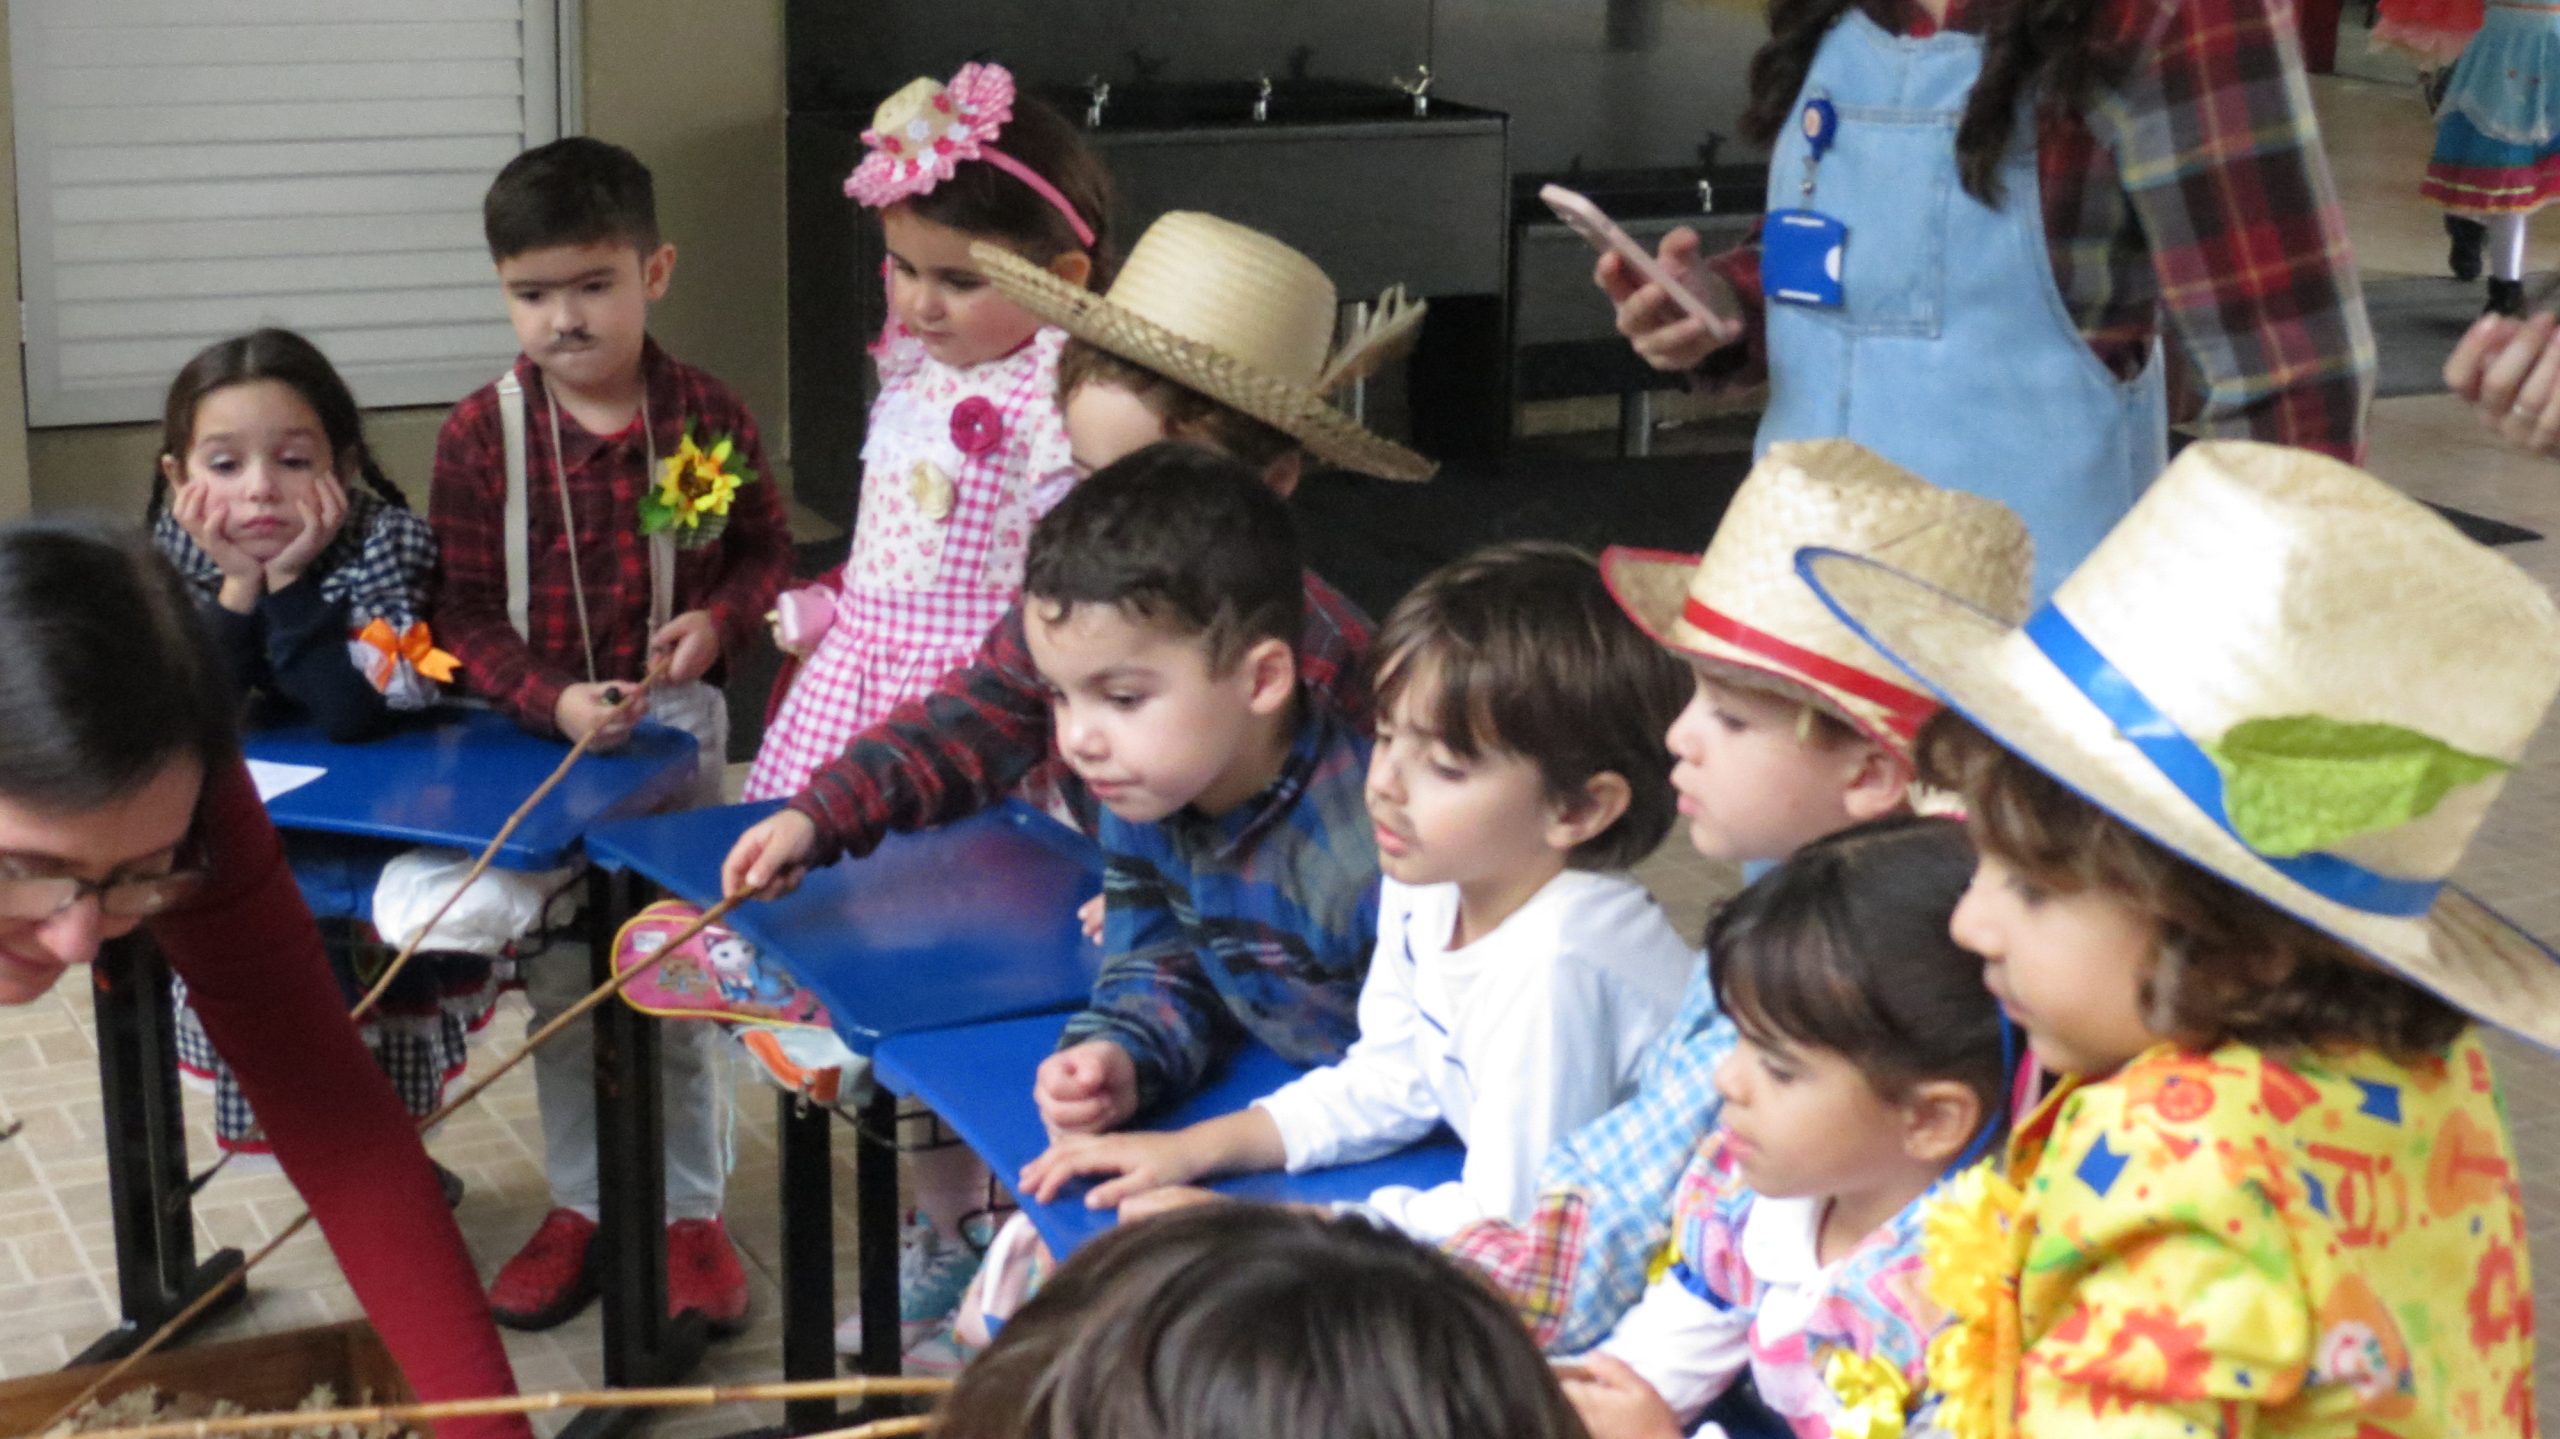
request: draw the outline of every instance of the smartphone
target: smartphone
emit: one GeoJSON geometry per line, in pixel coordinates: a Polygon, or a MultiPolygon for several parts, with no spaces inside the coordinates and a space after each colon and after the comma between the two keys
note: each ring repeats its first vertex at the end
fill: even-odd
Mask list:
{"type": "Polygon", "coordinates": [[[1539,198],[1565,223],[1601,253],[1617,255],[1646,280],[1660,287],[1689,313],[1707,324],[1714,335],[1729,338],[1738,328],[1735,317],[1719,314],[1702,298],[1671,274],[1652,254],[1581,193],[1549,183],[1539,190],[1539,198]]]}

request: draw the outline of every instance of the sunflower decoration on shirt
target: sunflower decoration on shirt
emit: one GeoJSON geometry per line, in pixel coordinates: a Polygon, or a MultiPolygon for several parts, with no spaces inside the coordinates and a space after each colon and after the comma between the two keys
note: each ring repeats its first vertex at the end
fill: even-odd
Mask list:
{"type": "Polygon", "coordinates": [[[639,503],[642,535],[670,534],[679,548],[695,548],[715,542],[724,531],[738,489],[759,479],[755,471],[743,464],[733,435],[720,435],[705,447],[688,427],[675,454],[661,461],[655,484],[639,503]]]}
{"type": "Polygon", "coordinates": [[[1986,1160],[1963,1172],[1931,1203],[1922,1220],[1929,1297],[1947,1311],[1952,1321],[1931,1340],[1926,1356],[1927,1386],[1941,1396],[1937,1424],[1951,1439],[1999,1439],[2009,1433],[2015,1397],[2015,1360],[2019,1349],[2017,1285],[2013,1236],[2024,1196],[1986,1160]]]}

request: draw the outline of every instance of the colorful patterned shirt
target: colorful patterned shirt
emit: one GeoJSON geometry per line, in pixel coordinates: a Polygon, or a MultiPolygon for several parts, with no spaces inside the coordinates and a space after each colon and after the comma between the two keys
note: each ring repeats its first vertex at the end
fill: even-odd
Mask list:
{"type": "Polygon", "coordinates": [[[2006,1246],[2017,1279],[2015,1315],[1994,1324],[2009,1350],[1987,1355],[1993,1370],[2018,1374],[2013,1433],[2041,1439],[2224,1436],[2264,1439],[2436,1439],[2531,1435],[2535,1428],[2533,1313],[2522,1196],[2490,1061],[2476,1029],[2440,1058],[2409,1065],[2357,1048],[2282,1061],[2244,1044],[2200,1054],[2161,1045],[2105,1080],[2059,1088],[2014,1139],[2009,1173],[2025,1197],[2006,1246]]]}
{"type": "Polygon", "coordinates": [[[1105,853],[1105,960],[1088,1008],[1068,1023],[1060,1047],[1102,1037],[1121,1046],[1135,1061],[1140,1112],[1193,1091],[1212,1062],[1249,1034],[1300,1067],[1338,1062],[1357,1035],[1357,1000],[1373,947],[1379,912],[1379,869],[1364,795],[1369,744],[1329,711],[1301,698],[1302,716],[1279,777],[1250,802],[1214,819],[1187,808],[1156,824],[1131,824],[1104,810],[1097,837],[1105,853]]]}
{"type": "MultiPolygon", "coordinates": [[[[2378,363],[2334,180],[2320,140],[2291,7],[2272,0],[2106,0],[2095,23],[2129,58],[2124,80],[2079,111],[2039,108],[2036,135],[2045,234],[2061,302],[2095,355],[2121,378],[2138,374],[2165,325],[2205,438],[2250,438],[2311,449],[2361,463],[2365,413],[2378,363]]],[[[1714,370],[1720,383],[1766,378],[1758,245],[1752,244],[1711,261],[1743,297],[1750,328],[1743,362],[1714,370]]],[[[2003,7],[1978,0],[1949,0],[1941,27],[1918,0],[1860,0],[1867,14],[1887,31],[1919,38],[1943,29],[1978,33],[2003,7]]]]}
{"type": "Polygon", "coordinates": [[[1734,1028],[1715,1006],[1712,985],[1702,962],[1671,1023],[1638,1064],[1635,1095],[1558,1143],[1542,1166],[1539,1198],[1529,1217],[1517,1225],[1488,1220],[1460,1230],[1443,1248],[1482,1274],[1516,1307],[1542,1347],[1553,1353],[1577,1353],[1599,1342],[1640,1297],[1670,1238],[1674,1187],[1722,1111],[1713,1071],[1737,1041],[1734,1028]]]}
{"type": "MultiPolygon", "coordinates": [[[[696,548],[679,548],[674,582],[676,612],[708,611],[727,655],[760,641],[765,614],[790,573],[792,558],[783,500],[765,462],[754,420],[736,394],[714,378],[668,356],[651,340],[641,358],[652,434],[646,445],[636,422],[617,435],[597,438],[564,414],[559,426],[597,680],[636,680],[646,669],[650,600],[649,547],[639,530],[639,501],[656,477],[643,475],[651,448],[660,460],[673,456],[688,431],[704,446],[730,436],[759,481],[739,488],[721,539],[696,548]]],[[[590,678],[558,497],[547,392],[538,365],[521,356],[514,367],[526,399],[529,637],[518,635],[509,621],[504,537],[507,455],[496,385],[483,386],[459,403],[438,434],[429,513],[442,552],[443,582],[433,620],[441,643],[462,661],[464,682],[530,730],[549,734],[561,691],[590,678]]]]}
{"type": "MultiPolygon", "coordinates": [[[[988,633],[973,663],[945,674],[930,692],[899,705],[884,720],[855,736],[840,758],[819,768],[787,806],[809,818],[818,833],[811,863],[868,855],[888,834],[927,828],[973,815],[999,801],[1052,754],[1053,718],[1049,693],[1029,655],[1023,609],[1017,602],[988,633]]],[[[1305,574],[1305,614],[1295,654],[1304,692],[1359,734],[1369,729],[1371,704],[1364,664],[1371,628],[1356,606],[1310,571],[1305,574]]]]}

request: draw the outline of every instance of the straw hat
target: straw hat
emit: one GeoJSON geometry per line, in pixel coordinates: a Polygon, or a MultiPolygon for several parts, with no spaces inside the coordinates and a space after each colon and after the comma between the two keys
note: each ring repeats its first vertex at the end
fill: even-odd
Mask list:
{"type": "Polygon", "coordinates": [[[1285,432],[1328,463],[1393,480],[1426,480],[1437,466],[1409,449],[1373,434],[1329,405],[1324,396],[1382,364],[1417,328],[1425,307],[1390,290],[1370,325],[1335,353],[1336,291],[1322,270],[1301,253],[1268,235],[1206,214],[1176,211],[1165,214],[1139,238],[1106,295],[1072,285],[1000,247],[977,243],[972,256],[1005,297],[1042,320],[1285,432]]]}
{"type": "Polygon", "coordinates": [[[1665,646],[1684,653],[1772,674],[1811,689],[1869,736],[1900,753],[1936,703],[1904,687],[1899,668],[1840,622],[1795,572],[1795,554],[1808,544],[1875,556],[2006,618],[2022,618],[2027,610],[2032,565],[2030,540],[2020,518],[1998,502],[1932,485],[1850,440],[1773,443],[1736,492],[1703,557],[1613,546],[1601,558],[1604,579],[1626,613],[1665,646]]]}
{"type": "Polygon", "coordinates": [[[2242,441],[2189,447],[2027,624],[2016,628],[1924,583],[1853,555],[1810,551],[1798,564],[1840,616],[2002,745],[2176,853],[2353,946],[2483,1018],[2560,1047],[2560,964],[2538,942],[2444,883],[2560,688],[2560,611],[2535,581],[2422,506],[2347,465],[2316,455],[2242,441]]]}

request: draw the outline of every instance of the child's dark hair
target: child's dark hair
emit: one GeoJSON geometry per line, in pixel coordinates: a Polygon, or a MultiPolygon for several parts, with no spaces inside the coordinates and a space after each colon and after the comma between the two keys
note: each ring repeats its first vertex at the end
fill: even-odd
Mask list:
{"type": "MultiPolygon", "coordinates": [[[[364,437],[360,407],[342,378],[317,346],[291,330],[266,328],[212,344],[196,354],[174,377],[165,400],[162,454],[174,460],[182,472],[193,442],[196,411],[206,395],[234,385],[263,380],[279,381],[294,390],[319,418],[334,464],[343,476],[350,467],[382,499],[406,509],[409,501],[381,470],[364,437]]],[[[156,516],[166,499],[167,480],[156,464],[147,515],[156,516]]]]}
{"type": "Polygon", "coordinates": [[[484,233],[493,261],[502,262],[536,249],[616,242],[628,244],[646,258],[661,245],[651,171],[626,148],[587,136],[571,136],[525,151],[507,163],[494,180],[483,202],[484,233]]]}
{"type": "Polygon", "coordinates": [[[1423,579],[1390,613],[1374,645],[1376,703],[1383,717],[1417,679],[1435,687],[1425,725],[1462,761],[1500,750],[1535,763],[1553,801],[1572,801],[1598,774],[1616,773],[1630,788],[1628,807],[1616,821],[1572,850],[1567,862],[1589,870],[1624,869],[1659,846],[1676,816],[1665,733],[1693,692],[1689,670],[1625,616],[1589,556],[1568,545],[1544,540],[1493,545],[1445,566],[1423,579]]]}
{"type": "Polygon", "coordinates": [[[11,637],[0,658],[0,796],[40,810],[73,814],[104,806],[148,783],[176,758],[192,755],[209,779],[238,756],[237,699],[189,593],[171,568],[138,533],[80,520],[42,520],[0,526],[0,625],[11,637]]]}
{"type": "MultiPolygon", "coordinates": [[[[1999,168],[2014,136],[2020,99],[2033,94],[2038,107],[2082,108],[2098,89],[2122,78],[2132,49],[2122,38],[2100,32],[2104,0],[1987,0],[1992,11],[1983,30],[1984,58],[1954,138],[1965,191],[1986,205],[2000,204],[1999,168]]],[[[1753,55],[1748,68],[1749,98],[1740,129],[1754,144],[1769,145],[1792,120],[1795,104],[1822,40],[1852,9],[1863,8],[1889,31],[1896,0],[1769,0],[1770,39],[1753,55]]]]}
{"type": "Polygon", "coordinates": [[[2346,944],[2165,849],[1949,712],[1934,718],[1919,734],[1918,765],[1921,781],[1961,794],[1977,845],[2025,877],[2060,894],[2096,889],[2134,907],[2157,924],[2160,944],[2143,977],[2140,997],[2147,1026],[2195,1050],[2238,1041],[2282,1053],[2343,1043],[2371,1047],[2405,1059],[2438,1055],[2470,1024],[2463,1012],[2430,992],[2384,969],[2346,944]]]}
{"type": "Polygon", "coordinates": [[[1984,982],[1984,960],[1954,943],[1948,925],[1975,867],[1975,854],[1959,821],[1903,815],[1855,826],[1807,845],[1743,891],[1712,918],[1704,936],[1717,1005],[1747,1037],[1793,1042],[1842,1054],[1856,1066],[1879,1096],[1895,1101],[1926,1080],[1953,1079],[1974,1090],[1987,1126],[2003,1127],[2016,1047],[1984,982]]]}
{"type": "Polygon", "coordinates": [[[1058,398],[1061,408],[1080,388],[1099,383],[1131,392],[1163,422],[1166,438],[1190,441],[1218,451],[1261,471],[1302,448],[1297,438],[1146,367],[1076,338],[1067,339],[1058,360],[1058,398]]]}
{"type": "Polygon", "coordinates": [[[1073,125],[1053,107],[1027,94],[1016,93],[1011,114],[995,143],[1004,153],[1056,187],[1092,231],[1095,241],[1088,247],[1056,206],[1013,174],[992,163],[963,163],[929,192],[899,201],[919,218],[971,236],[995,240],[1034,263],[1045,266],[1060,255],[1081,250],[1093,261],[1088,288],[1104,289],[1116,272],[1118,260],[1110,224],[1114,195],[1106,167],[1073,125]]]}
{"type": "Polygon", "coordinates": [[[942,1439],[1584,1439],[1587,1432],[1518,1319],[1488,1288],[1436,1251],[1364,1220],[1232,1203],[1198,1207],[1114,1228],[1076,1253],[962,1374],[930,1431],[942,1439]]]}
{"type": "Polygon", "coordinates": [[[1191,444],[1167,441],[1150,446],[1105,467],[1078,485],[1033,529],[1023,590],[1049,623],[1059,623],[1081,605],[1112,605],[1134,618],[1206,639],[1212,670],[1224,671],[1261,639],[1279,639],[1295,648],[1303,621],[1304,585],[1298,539],[1287,508],[1255,472],[1237,461],[1191,444]]]}

